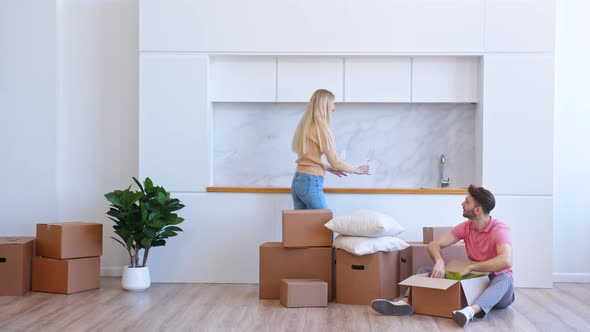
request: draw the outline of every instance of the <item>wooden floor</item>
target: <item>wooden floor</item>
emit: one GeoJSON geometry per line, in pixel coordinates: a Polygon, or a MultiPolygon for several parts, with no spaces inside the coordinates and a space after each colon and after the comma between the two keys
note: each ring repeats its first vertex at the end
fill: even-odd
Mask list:
{"type": "MultiPolygon", "coordinates": [[[[379,315],[367,306],[359,306],[330,303],[327,308],[311,308],[289,309],[282,307],[277,300],[258,300],[258,286],[254,284],[153,284],[148,291],[135,293],[120,290],[120,277],[102,277],[101,289],[66,295],[31,292],[22,297],[0,297],[0,331],[210,331],[443,331],[460,330],[452,320],[418,315],[403,317],[388,317],[379,315]]],[[[590,284],[556,283],[553,289],[517,289],[515,303],[507,309],[493,311],[487,318],[470,323],[465,330],[480,331],[590,331],[590,284]]]]}

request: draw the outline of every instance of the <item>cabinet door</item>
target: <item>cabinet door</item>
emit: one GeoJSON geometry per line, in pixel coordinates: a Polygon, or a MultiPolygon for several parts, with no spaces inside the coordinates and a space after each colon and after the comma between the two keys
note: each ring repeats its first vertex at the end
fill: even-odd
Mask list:
{"type": "Polygon", "coordinates": [[[553,73],[554,63],[552,54],[497,54],[484,56],[483,125],[482,180],[483,186],[489,186],[496,194],[525,195],[553,195],[553,132],[554,82],[553,73]]]}
{"type": "Polygon", "coordinates": [[[211,57],[210,62],[210,79],[211,101],[216,102],[276,102],[276,80],[277,68],[276,57],[254,57],[244,56],[242,57],[211,57]]]}
{"type": "Polygon", "coordinates": [[[480,57],[414,57],[412,61],[412,102],[465,102],[474,103],[479,101],[478,94],[480,57]]]}
{"type": "Polygon", "coordinates": [[[407,57],[347,57],[345,60],[345,92],[344,97],[346,102],[411,102],[411,58],[407,57]]]}
{"type": "Polygon", "coordinates": [[[278,57],[278,102],[307,102],[315,90],[320,89],[326,89],[334,93],[338,102],[343,102],[343,80],[344,74],[343,61],[343,57],[278,57]]]}
{"type": "Polygon", "coordinates": [[[485,50],[489,52],[506,51],[525,51],[552,52],[554,49],[555,31],[555,0],[487,0],[485,4],[485,50]]]}
{"type": "Polygon", "coordinates": [[[196,192],[203,192],[209,184],[211,172],[210,129],[211,109],[207,93],[208,57],[200,55],[179,55],[141,54],[140,59],[139,173],[141,178],[148,176],[161,185],[171,191],[196,192]]]}

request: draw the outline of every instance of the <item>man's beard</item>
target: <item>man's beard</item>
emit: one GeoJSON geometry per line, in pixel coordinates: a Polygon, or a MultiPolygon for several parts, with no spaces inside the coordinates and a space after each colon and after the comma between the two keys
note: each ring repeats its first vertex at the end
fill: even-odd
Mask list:
{"type": "Polygon", "coordinates": [[[463,212],[463,217],[470,219],[473,219],[475,216],[475,208],[469,211],[467,210],[463,212]]]}

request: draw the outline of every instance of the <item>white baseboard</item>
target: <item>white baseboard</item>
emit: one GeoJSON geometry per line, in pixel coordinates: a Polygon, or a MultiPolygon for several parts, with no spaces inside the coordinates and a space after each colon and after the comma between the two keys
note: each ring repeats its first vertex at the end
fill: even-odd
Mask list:
{"type": "Polygon", "coordinates": [[[553,280],[554,282],[575,283],[590,283],[590,274],[584,273],[554,273],[553,276],[553,280]]]}
{"type": "Polygon", "coordinates": [[[100,275],[103,276],[122,276],[122,268],[117,268],[101,267],[100,275]]]}

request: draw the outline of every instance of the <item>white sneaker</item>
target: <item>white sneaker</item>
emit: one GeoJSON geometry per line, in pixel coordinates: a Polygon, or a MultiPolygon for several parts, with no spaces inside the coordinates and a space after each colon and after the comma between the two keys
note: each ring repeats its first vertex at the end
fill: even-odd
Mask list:
{"type": "Polygon", "coordinates": [[[452,311],[452,318],[458,325],[462,327],[466,326],[469,321],[473,320],[474,316],[474,312],[472,308],[471,307],[467,307],[460,310],[458,310],[452,311]]]}
{"type": "Polygon", "coordinates": [[[382,299],[377,299],[371,302],[371,306],[374,310],[383,315],[396,316],[400,316],[411,315],[413,312],[413,307],[409,304],[401,300],[393,302],[388,300],[382,299]]]}

